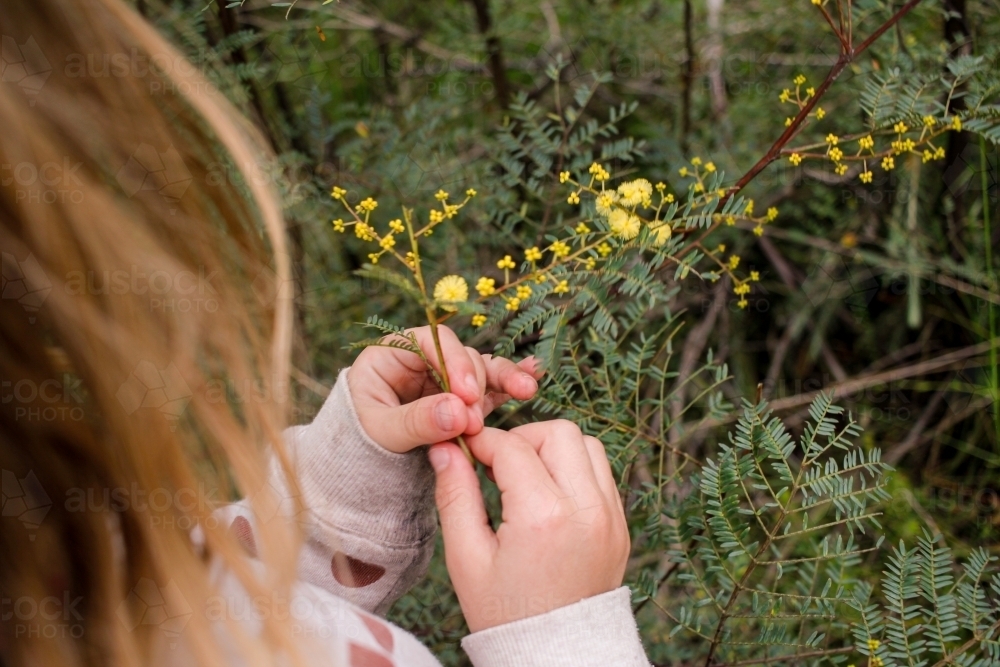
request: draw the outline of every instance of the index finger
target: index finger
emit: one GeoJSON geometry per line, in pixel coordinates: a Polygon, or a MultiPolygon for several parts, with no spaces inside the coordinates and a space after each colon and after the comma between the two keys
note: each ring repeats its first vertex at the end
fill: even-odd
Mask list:
{"type": "Polygon", "coordinates": [[[597,479],[591,457],[579,427],[567,420],[558,419],[550,421],[525,424],[511,429],[511,433],[521,436],[535,448],[542,462],[553,478],[562,488],[568,491],[580,486],[581,482],[597,487],[597,479]]]}
{"type": "Polygon", "coordinates": [[[555,491],[558,487],[539,457],[535,447],[522,437],[514,433],[490,427],[486,427],[476,435],[466,436],[466,441],[475,458],[491,469],[496,483],[502,494],[518,494],[521,490],[534,488],[540,484],[555,491]]]}
{"type": "MultiPolygon", "coordinates": [[[[476,369],[463,344],[451,329],[443,325],[437,325],[437,332],[449,380],[450,392],[456,394],[468,405],[476,403],[481,395],[476,369]]],[[[441,375],[441,363],[436,350],[430,325],[410,330],[415,337],[420,348],[433,368],[441,375]]]]}

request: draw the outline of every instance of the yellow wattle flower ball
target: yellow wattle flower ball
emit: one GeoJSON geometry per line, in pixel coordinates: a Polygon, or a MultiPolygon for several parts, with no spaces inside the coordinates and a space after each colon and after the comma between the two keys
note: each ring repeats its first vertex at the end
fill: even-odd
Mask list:
{"type": "Polygon", "coordinates": [[[620,202],[623,206],[634,207],[651,197],[652,191],[652,186],[650,182],[642,178],[620,184],[617,191],[620,198],[620,202]]]}
{"type": "Polygon", "coordinates": [[[665,223],[652,229],[654,236],[654,244],[657,246],[662,246],[672,237],[672,229],[669,223],[665,223]]]}
{"type": "Polygon", "coordinates": [[[444,310],[452,311],[456,310],[453,304],[467,301],[469,296],[469,289],[466,280],[460,276],[454,275],[449,275],[440,279],[434,287],[433,295],[435,300],[441,303],[444,310]]]}
{"type": "Polygon", "coordinates": [[[612,190],[607,190],[598,195],[595,201],[596,209],[599,214],[606,217],[610,215],[614,209],[614,205],[618,200],[618,193],[612,190]]]}
{"type": "Polygon", "coordinates": [[[612,212],[609,218],[609,225],[613,233],[627,240],[636,237],[640,230],[640,221],[638,217],[619,209],[612,212]]]}
{"type": "Polygon", "coordinates": [[[486,323],[487,319],[486,315],[481,314],[477,314],[472,317],[471,323],[473,327],[480,328],[486,323]]]}

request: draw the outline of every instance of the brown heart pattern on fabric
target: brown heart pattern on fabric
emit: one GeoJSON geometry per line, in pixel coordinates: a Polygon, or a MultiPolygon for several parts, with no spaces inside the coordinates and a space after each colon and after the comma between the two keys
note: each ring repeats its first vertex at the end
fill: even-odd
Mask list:
{"type": "Polygon", "coordinates": [[[394,641],[392,633],[389,627],[380,621],[367,615],[359,614],[359,616],[378,643],[388,653],[392,653],[394,645],[394,641]]]}
{"type": "Polygon", "coordinates": [[[365,562],[336,550],[331,560],[331,569],[333,576],[337,582],[346,587],[353,588],[360,588],[376,582],[385,574],[385,567],[365,562]]]}
{"type": "Polygon", "coordinates": [[[352,642],[350,645],[350,667],[395,667],[394,662],[390,659],[372,650],[352,642]]]}
{"type": "Polygon", "coordinates": [[[254,558],[258,558],[258,552],[252,528],[248,520],[244,517],[238,516],[233,521],[230,526],[229,531],[249,555],[254,558]]]}

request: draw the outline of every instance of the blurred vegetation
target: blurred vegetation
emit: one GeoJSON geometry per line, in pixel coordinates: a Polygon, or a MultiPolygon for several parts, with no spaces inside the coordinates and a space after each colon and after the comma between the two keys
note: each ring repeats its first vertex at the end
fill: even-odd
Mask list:
{"type": "MultiPolygon", "coordinates": [[[[950,652],[972,640],[982,665],[1000,662],[995,641],[998,591],[974,585],[1000,550],[1000,383],[997,370],[1000,131],[1000,3],[995,0],[855,1],[725,0],[405,3],[385,0],[281,3],[135,0],[138,8],[175,40],[221,89],[261,127],[281,161],[277,172],[295,252],[299,346],[295,362],[301,402],[315,410],[339,369],[352,361],[344,346],[366,334],[354,324],[374,314],[397,323],[421,323],[421,312],[386,285],[353,274],[368,261],[365,242],[333,231],[330,220],[343,214],[328,193],[334,184],[379,200],[380,210],[432,205],[436,190],[480,192],[454,222],[422,243],[438,274],[496,275],[496,259],[545,242],[583,214],[569,205],[557,174],[571,162],[602,161],[616,179],[642,176],[683,194],[690,183],[677,175],[695,156],[715,162],[726,189],[739,182],[758,210],[780,209],[761,237],[750,232],[754,224],[714,225],[702,245],[741,256],[741,268],[761,274],[742,307],[729,279],[711,280],[704,270],[679,278],[670,262],[643,278],[656,284],[656,298],[643,301],[611,287],[599,299],[616,327],[601,327],[587,307],[558,313],[566,337],[555,342],[541,320],[511,338],[510,321],[478,329],[456,324],[466,343],[491,352],[499,341],[514,356],[543,352],[553,372],[540,400],[497,415],[497,423],[555,416],[571,417],[606,441],[629,506],[635,553],[628,573],[649,655],[657,664],[811,662],[842,664],[975,664],[950,652]],[[809,446],[772,450],[756,439],[781,425],[767,420],[762,398],[795,437],[808,439],[820,391],[853,415],[851,454],[871,463],[869,497],[880,525],[847,547],[852,520],[794,541],[770,559],[786,566],[756,567],[754,535],[727,536],[721,521],[733,510],[752,531],[791,496],[711,486],[704,471],[731,467],[764,488],[783,476],[774,462],[785,455],[796,470],[810,461],[809,446]],[[963,129],[942,135],[943,160],[898,154],[890,171],[871,161],[872,183],[862,183],[855,161],[838,175],[823,138],[860,137],[869,131],[889,135],[898,121],[917,127],[926,113],[944,123],[958,115],[963,129]],[[752,180],[741,182],[786,130],[785,119],[799,110],[778,100],[799,74],[819,88],[843,52],[835,28],[850,22],[855,47],[887,22],[889,26],[820,93],[823,119],[810,118],[752,180]],[[583,122],[614,125],[587,146],[547,145],[545,119],[560,123],[571,106],[583,122]],[[585,415],[579,398],[590,389],[598,393],[596,418],[585,415]],[[569,103],[580,86],[592,92],[586,105],[569,103]],[[788,159],[793,147],[810,147],[800,165],[788,159]],[[963,568],[927,534],[943,537],[963,568]],[[954,630],[939,625],[954,612],[954,630]]],[[[467,664],[457,642],[466,631],[439,556],[426,581],[397,604],[391,618],[426,642],[445,664],[467,664]]],[[[856,486],[858,478],[839,468],[833,477],[856,486]]]]}

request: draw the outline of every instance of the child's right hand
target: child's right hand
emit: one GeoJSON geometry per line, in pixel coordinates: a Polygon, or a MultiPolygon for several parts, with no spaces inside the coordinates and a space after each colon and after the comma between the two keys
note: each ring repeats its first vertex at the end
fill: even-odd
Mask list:
{"type": "Polygon", "coordinates": [[[443,530],[446,564],[470,630],[474,632],[555,609],[621,586],[630,549],[630,540],[622,504],[603,446],[596,438],[584,436],[577,426],[563,419],[520,426],[508,432],[490,428],[466,439],[474,456],[490,468],[502,495],[502,523],[495,532],[490,528],[476,472],[454,444],[444,443],[431,447],[429,454],[437,475],[436,498],[443,530]]]}

